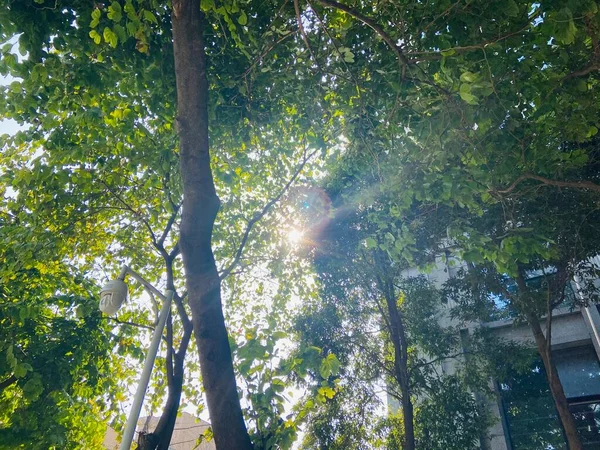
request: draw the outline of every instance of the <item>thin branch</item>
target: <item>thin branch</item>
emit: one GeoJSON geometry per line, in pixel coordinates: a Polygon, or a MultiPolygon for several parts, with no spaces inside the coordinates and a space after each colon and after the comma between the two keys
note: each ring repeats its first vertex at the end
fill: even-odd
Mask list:
{"type": "Polygon", "coordinates": [[[157,245],[163,247],[166,238],[171,230],[174,223],[178,215],[180,206],[181,204],[177,205],[175,205],[176,209],[174,210],[169,218],[165,228],[163,232],[157,242],[157,245]]]}
{"type": "Polygon", "coordinates": [[[591,181],[584,180],[570,181],[563,181],[555,180],[529,173],[525,173],[517,178],[509,187],[503,190],[494,191],[499,194],[509,194],[521,183],[526,180],[536,180],[546,185],[560,187],[583,189],[591,190],[600,193],[600,185],[597,184],[591,181]]]}
{"type": "MultiPolygon", "coordinates": [[[[449,14],[451,11],[453,9],[461,3],[461,0],[459,0],[454,3],[453,3],[444,11],[437,16],[422,30],[424,33],[427,32],[430,27],[439,19],[449,14]]],[[[468,2],[465,4],[467,5],[470,3],[468,2]]]]}
{"type": "MultiPolygon", "coordinates": [[[[114,317],[109,317],[103,316],[104,319],[123,325],[135,327],[148,330],[150,331],[154,331],[155,329],[154,327],[137,323],[133,322],[126,321],[122,321],[114,317]]],[[[168,343],[164,336],[161,336],[162,339],[168,344],[168,343]]]]}
{"type": "Polygon", "coordinates": [[[243,74],[241,78],[245,78],[259,62],[279,44],[290,37],[297,33],[297,29],[284,35],[270,46],[261,54],[257,57],[243,74]]]}
{"type": "Polygon", "coordinates": [[[183,298],[176,293],[174,293],[173,299],[176,306],[185,332],[192,329],[192,323],[188,316],[183,302],[183,298]]]}
{"type": "Polygon", "coordinates": [[[178,254],[179,256],[180,250],[179,241],[177,241],[168,256],[172,261],[178,254]]]}
{"type": "Polygon", "coordinates": [[[594,63],[581,70],[573,72],[567,75],[562,79],[561,84],[570,79],[585,76],[592,72],[600,70],[600,64],[594,63]]]}
{"type": "Polygon", "coordinates": [[[159,312],[160,310],[158,302],[156,300],[154,293],[148,290],[146,290],[151,300],[153,308],[153,311],[155,315],[154,325],[158,324],[159,318],[159,312]]]}
{"type": "Polygon", "coordinates": [[[464,352],[459,352],[451,355],[441,356],[429,361],[421,363],[417,363],[412,367],[411,367],[409,371],[409,375],[413,373],[414,370],[428,366],[444,360],[457,358],[461,356],[463,356],[471,352],[466,352],[462,351],[464,352]]]}
{"type": "Polygon", "coordinates": [[[409,60],[404,54],[402,50],[385,30],[377,23],[349,6],[342,4],[334,0],[316,0],[322,5],[328,7],[337,9],[346,13],[368,26],[378,34],[383,40],[393,51],[397,56],[400,63],[405,65],[409,65],[409,60]]]}
{"type": "Polygon", "coordinates": [[[143,218],[142,214],[137,211],[132,207],[114,190],[105,182],[101,179],[98,179],[118,201],[122,204],[146,227],[149,233],[153,243],[156,247],[157,242],[156,237],[149,223],[143,218]]]}
{"type": "Polygon", "coordinates": [[[167,380],[168,386],[173,386],[174,378],[173,358],[174,354],[173,345],[173,330],[172,315],[170,311],[167,318],[166,327],[166,334],[167,352],[165,361],[166,365],[167,380]]]}
{"type": "Polygon", "coordinates": [[[453,51],[457,53],[483,49],[488,46],[502,41],[514,36],[522,33],[532,26],[532,22],[543,13],[539,8],[537,12],[528,18],[528,22],[520,29],[509,33],[494,39],[489,40],[476,44],[467,46],[453,47],[436,51],[412,52],[408,54],[409,56],[416,55],[431,55],[426,57],[411,59],[407,60],[407,63],[414,63],[424,59],[442,58],[442,52],[453,51]]]}
{"type": "Polygon", "coordinates": [[[242,238],[242,240],[235,255],[233,262],[225,269],[221,272],[220,277],[221,280],[225,279],[239,263],[241,259],[243,251],[248,240],[250,234],[255,224],[260,221],[281,198],[286,193],[290,187],[296,180],[304,168],[306,164],[319,150],[316,150],[303,158],[301,163],[290,179],[276,196],[269,201],[262,209],[261,211],[255,213],[251,219],[249,220],[242,238]]]}
{"type": "MultiPolygon", "coordinates": [[[[350,77],[350,78],[345,77],[335,73],[331,73],[323,71],[322,72],[342,78],[349,82],[353,82],[356,88],[357,94],[362,104],[363,99],[358,81],[349,67],[344,58],[336,41],[327,28],[324,23],[323,20],[316,11],[312,5],[309,0],[306,1],[313,12],[321,28],[327,36],[331,42],[334,48],[350,77]]],[[[363,107],[364,110],[364,104],[363,107]]]]}
{"type": "Polygon", "coordinates": [[[302,21],[298,0],[293,0],[296,17],[298,28],[301,34],[303,40],[310,54],[315,61],[316,64],[319,65],[317,58],[313,52],[307,37],[302,21]]]}

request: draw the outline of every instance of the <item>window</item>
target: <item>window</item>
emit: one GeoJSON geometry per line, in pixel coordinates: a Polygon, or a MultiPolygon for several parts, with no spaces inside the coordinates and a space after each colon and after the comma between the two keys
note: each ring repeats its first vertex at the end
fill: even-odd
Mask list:
{"type": "MultiPolygon", "coordinates": [[[[564,436],[549,389],[543,364],[538,360],[531,365],[529,370],[522,374],[512,373],[506,379],[499,383],[503,409],[507,421],[513,450],[567,450],[564,436]]],[[[592,346],[586,346],[555,352],[554,359],[567,397],[585,448],[590,450],[600,448],[600,364],[592,346]]]]}
{"type": "MultiPolygon", "coordinates": [[[[497,320],[515,318],[518,314],[507,297],[501,294],[495,293],[490,295],[490,299],[492,303],[493,309],[491,320],[497,320]]],[[[568,282],[565,287],[565,297],[563,303],[558,307],[563,308],[573,308],[576,304],[577,298],[573,282],[568,282]]],[[[545,289],[544,285],[546,276],[532,276],[526,280],[527,286],[534,290],[540,290],[545,289]]],[[[518,288],[515,282],[507,277],[505,282],[507,290],[512,294],[516,293],[518,288]]],[[[553,274],[548,275],[552,276],[553,274]]]]}

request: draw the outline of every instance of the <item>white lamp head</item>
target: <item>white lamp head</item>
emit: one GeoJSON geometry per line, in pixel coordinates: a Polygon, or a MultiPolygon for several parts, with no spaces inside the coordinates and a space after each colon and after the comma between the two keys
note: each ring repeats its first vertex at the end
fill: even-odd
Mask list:
{"type": "Polygon", "coordinates": [[[116,313],[127,299],[128,289],[127,285],[123,280],[118,278],[107,283],[102,289],[100,295],[100,303],[99,307],[102,312],[107,315],[112,315],[116,313]]]}

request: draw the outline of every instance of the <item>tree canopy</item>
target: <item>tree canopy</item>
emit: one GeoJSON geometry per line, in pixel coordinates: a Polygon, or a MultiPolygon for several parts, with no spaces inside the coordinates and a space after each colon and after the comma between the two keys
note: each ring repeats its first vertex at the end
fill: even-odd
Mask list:
{"type": "Polygon", "coordinates": [[[552,374],[549,325],[542,331],[539,318],[567,302],[565,287],[576,277],[586,305],[597,301],[593,257],[598,255],[598,90],[600,13],[595,1],[371,1],[119,0],[98,3],[75,0],[6,0],[0,13],[0,74],[4,77],[0,117],[18,122],[20,131],[0,138],[0,254],[5,264],[0,268],[0,439],[7,448],[100,448],[104,422],[121,430],[127,396],[159,305],[131,284],[134,299],[115,317],[103,317],[94,309],[99,285],[127,264],[158,287],[175,291],[175,304],[165,332],[163,354],[157,361],[147,410],[163,415],[159,427],[140,448],[167,448],[179,408],[202,410],[206,402],[217,448],[289,448],[304,429],[304,448],[469,448],[484,440],[488,418],[477,397],[500,364],[491,355],[503,344],[472,336],[472,346],[481,345],[481,372],[471,378],[460,361],[456,373],[439,376],[436,364],[465,354],[459,321],[490,319],[498,294],[533,331],[571,447],[581,449],[552,374]],[[465,269],[440,292],[439,286],[406,275],[408,268],[430,269],[444,257],[464,261],[465,269]],[[399,400],[402,412],[386,414],[382,391],[399,400]],[[450,297],[457,306],[450,316],[443,301],[450,297]],[[540,272],[544,280],[536,286],[527,280],[540,272]]]}

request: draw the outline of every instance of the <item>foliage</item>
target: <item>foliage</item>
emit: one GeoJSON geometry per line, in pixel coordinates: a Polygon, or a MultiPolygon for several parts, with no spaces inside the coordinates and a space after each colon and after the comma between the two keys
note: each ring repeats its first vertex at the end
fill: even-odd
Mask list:
{"type": "Polygon", "coordinates": [[[121,392],[115,384],[117,372],[113,371],[114,363],[119,358],[110,354],[116,339],[108,333],[109,328],[96,309],[95,291],[90,282],[72,268],[55,259],[57,248],[35,242],[15,246],[14,235],[21,229],[8,223],[5,215],[5,221],[1,229],[0,254],[3,260],[12,263],[4,264],[0,273],[1,286],[0,339],[0,447],[8,449],[23,448],[41,449],[56,448],[74,449],[82,447],[100,449],[106,426],[104,411],[110,408],[110,399],[121,392]]]}
{"type": "MultiPolygon", "coordinates": [[[[385,380],[388,399],[402,400],[403,396],[395,374],[395,359],[389,325],[389,313],[385,307],[386,285],[382,280],[390,280],[394,287],[394,298],[402,315],[408,342],[408,367],[412,400],[416,402],[416,420],[418,445],[424,448],[442,448],[450,441],[457,443],[457,448],[469,448],[485,430],[487,419],[478,408],[467,386],[480,388],[485,385],[489,373],[482,372],[469,378],[459,371],[455,377],[447,378],[438,371],[440,361],[457,358],[462,352],[459,347],[458,331],[444,316],[439,292],[424,277],[404,278],[407,264],[388,237],[391,229],[401,229],[386,213],[384,201],[356,208],[340,202],[338,198],[353,197],[342,194],[331,201],[337,207],[329,224],[315,233],[313,254],[319,279],[320,297],[316,302],[307,303],[296,323],[300,345],[322,345],[336,353],[341,362],[341,391],[331,402],[313,413],[303,445],[307,448],[380,448],[386,445],[397,449],[403,441],[402,415],[381,419],[383,404],[378,385],[385,380]],[[449,421],[460,416],[460,425],[435,418],[434,408],[447,408],[449,421]]],[[[462,365],[456,360],[457,370],[462,365]]]]}
{"type": "MultiPolygon", "coordinates": [[[[582,279],[587,302],[595,301],[588,258],[596,255],[598,171],[598,7],[590,0],[531,2],[516,0],[455,2],[402,0],[393,2],[269,2],[204,0],[199,3],[206,15],[212,169],[222,206],[211,241],[222,274],[229,324],[242,323],[241,331],[232,333],[237,369],[246,383],[247,415],[258,441],[288,446],[300,425],[311,419],[309,439],[345,446],[344,435],[367,436],[371,429],[366,418],[377,408],[372,381],[386,377],[392,354],[380,311],[377,274],[393,278],[414,350],[409,354],[412,367],[424,367],[425,358],[450,356],[457,337],[437,327],[438,294],[421,280],[401,280],[401,271],[410,265],[429,266],[448,244],[475,268],[453,292],[461,307],[460,318],[492,317],[497,296],[511,291],[511,279],[564,263],[582,279]],[[301,165],[308,183],[323,181],[329,194],[308,219],[285,205],[268,215],[264,207],[277,200],[301,165]],[[310,265],[281,244],[288,225],[309,227],[305,234],[317,244],[304,253],[315,260],[319,279],[317,294],[305,277],[310,265]],[[315,408],[299,409],[293,418],[284,420],[282,388],[294,382],[304,385],[315,408]],[[305,304],[293,335],[286,307],[296,295],[305,304]],[[276,353],[286,340],[299,338],[293,357],[276,353]],[[328,201],[349,220],[324,226],[331,218],[328,201]],[[350,411],[357,423],[328,421],[350,411]],[[352,392],[359,392],[365,408],[358,408],[352,392]],[[273,292],[264,286],[273,281],[280,285],[273,292]]],[[[135,269],[154,282],[165,283],[163,256],[155,243],[176,255],[181,193],[170,5],[154,0],[129,0],[98,3],[82,1],[29,0],[4,2],[0,17],[0,74],[13,77],[3,89],[0,116],[27,126],[14,136],[2,136],[0,163],[2,202],[2,297],[8,305],[0,348],[4,355],[13,346],[2,375],[24,375],[8,391],[36,385],[37,366],[14,350],[47,329],[57,334],[57,349],[72,332],[89,345],[105,348],[116,339],[121,353],[103,367],[122,388],[133,374],[122,361],[140,358],[141,330],[122,324],[102,321],[91,312],[91,283],[114,271],[120,262],[134,262],[135,269]],[[79,285],[63,280],[74,273],[79,285]]],[[[545,310],[543,294],[550,280],[511,305],[511,314],[521,314],[523,304],[538,315],[545,310]]],[[[152,326],[152,309],[133,302],[117,320],[152,326]]],[[[197,380],[198,365],[188,358],[186,397],[201,409],[197,380]]],[[[164,393],[163,373],[157,373],[151,405],[156,411],[164,393]]],[[[430,388],[435,379],[427,370],[415,369],[416,381],[430,388]]],[[[172,277],[177,288],[182,286],[181,261],[175,258],[172,277]]],[[[45,343],[31,340],[30,357],[42,357],[45,343]]],[[[66,391],[80,389],[73,375],[65,375],[66,391]]],[[[99,395],[95,375],[85,396],[99,395]]],[[[443,403],[420,408],[423,419],[443,403]]],[[[176,340],[184,334],[182,322],[174,320],[176,340]]],[[[109,386],[117,402],[120,388],[109,386]]],[[[447,379],[446,392],[457,388],[447,379]]]]}

